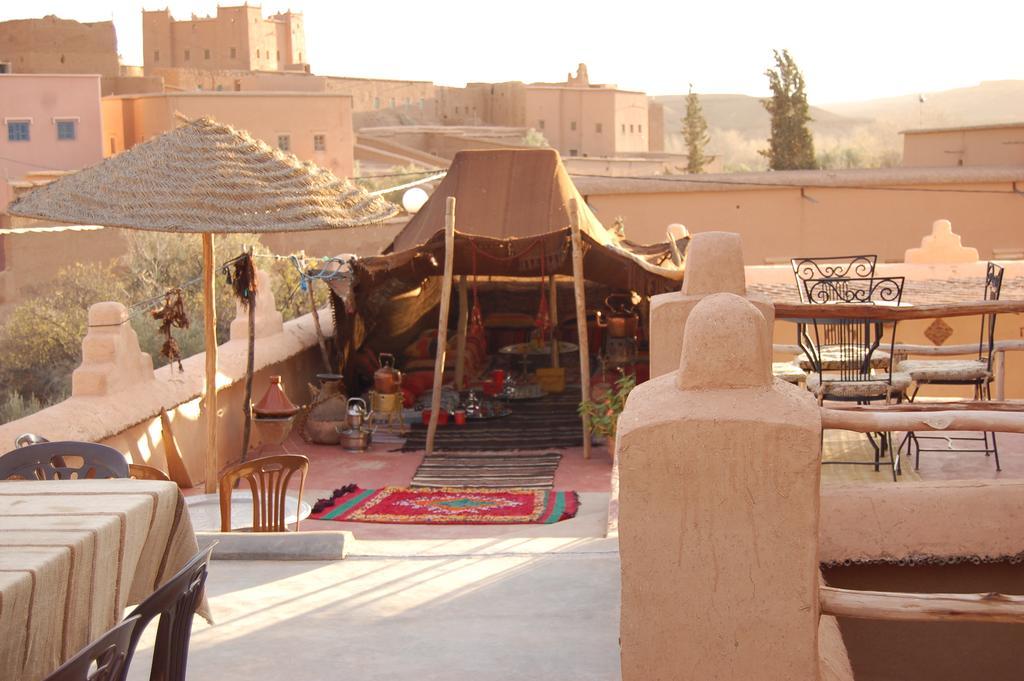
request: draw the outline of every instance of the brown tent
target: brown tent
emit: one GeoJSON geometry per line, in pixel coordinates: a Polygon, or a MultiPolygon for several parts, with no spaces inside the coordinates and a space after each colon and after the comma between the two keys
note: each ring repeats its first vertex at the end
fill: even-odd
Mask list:
{"type": "MultiPolygon", "coordinates": [[[[351,279],[334,282],[337,340],[347,356],[367,342],[375,351],[400,352],[422,328],[436,327],[445,249],[445,200],[455,196],[458,215],[454,254],[455,276],[536,278],[553,275],[572,275],[570,205],[576,201],[583,244],[585,277],[592,285],[587,298],[599,300],[607,291],[632,291],[644,296],[679,290],[683,272],[679,262],[687,239],[641,247],[605,228],[583,201],[554,149],[503,149],[457,153],[447,174],[430,199],[396,237],[387,254],[353,261],[351,279]]],[[[536,287],[504,281],[490,283],[492,305],[483,304],[489,312],[499,305],[504,310],[537,311],[536,287]]],[[[567,315],[572,308],[571,291],[562,291],[568,299],[559,308],[567,315]]]]}

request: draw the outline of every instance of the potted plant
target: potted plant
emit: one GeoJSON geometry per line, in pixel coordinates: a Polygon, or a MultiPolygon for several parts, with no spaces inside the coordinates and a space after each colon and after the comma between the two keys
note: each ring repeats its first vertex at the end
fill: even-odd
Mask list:
{"type": "Polygon", "coordinates": [[[620,369],[620,376],[601,398],[581,402],[578,408],[579,414],[589,416],[590,431],[592,435],[606,439],[610,448],[614,447],[617,422],[619,416],[624,408],[627,397],[636,384],[635,375],[626,373],[620,369]]]}

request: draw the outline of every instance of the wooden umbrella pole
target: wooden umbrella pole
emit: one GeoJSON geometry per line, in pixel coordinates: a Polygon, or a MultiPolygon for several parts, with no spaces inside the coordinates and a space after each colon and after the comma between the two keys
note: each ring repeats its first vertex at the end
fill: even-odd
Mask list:
{"type": "Polygon", "coordinates": [[[549,276],[549,312],[551,323],[551,343],[552,349],[551,358],[552,368],[560,368],[559,344],[557,335],[559,330],[557,296],[557,289],[556,276],[553,274],[549,276]]]}
{"type": "Polygon", "coordinates": [[[217,443],[217,394],[216,390],[217,362],[216,317],[214,268],[214,238],[212,233],[204,233],[202,237],[203,249],[204,334],[205,346],[205,408],[206,412],[207,448],[205,459],[205,492],[209,494],[217,491],[220,464],[217,443]]]}
{"type": "MultiPolygon", "coordinates": [[[[585,289],[583,261],[583,247],[580,229],[578,207],[576,199],[571,199],[570,207],[573,275],[578,337],[581,391],[581,400],[585,402],[590,399],[590,368],[586,312],[585,289]]],[[[591,447],[590,420],[588,415],[585,413],[581,415],[583,431],[583,454],[585,459],[590,459],[591,447]]]]}
{"type": "Polygon", "coordinates": [[[458,292],[459,308],[457,327],[457,352],[455,378],[455,386],[457,390],[463,390],[465,379],[465,360],[467,340],[469,310],[468,305],[468,288],[466,274],[460,275],[458,292]]]}
{"type": "MultiPolygon", "coordinates": [[[[255,339],[255,320],[256,312],[255,267],[251,267],[254,277],[249,293],[250,297],[247,306],[247,355],[246,378],[243,402],[242,406],[244,423],[241,457],[241,461],[246,461],[251,438],[252,420],[252,400],[254,369],[255,339]]],[[[248,258],[252,258],[250,248],[248,258]]]]}
{"type": "Polygon", "coordinates": [[[455,214],[456,202],[455,197],[448,197],[446,201],[445,226],[445,256],[440,303],[436,354],[430,418],[429,418],[426,442],[426,454],[433,452],[439,413],[447,342],[447,328],[452,288],[454,257],[455,214]]]}

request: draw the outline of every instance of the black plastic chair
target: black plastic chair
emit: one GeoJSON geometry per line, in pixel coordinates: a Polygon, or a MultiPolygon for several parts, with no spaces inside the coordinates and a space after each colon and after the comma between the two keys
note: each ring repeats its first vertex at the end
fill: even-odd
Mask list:
{"type": "Polygon", "coordinates": [[[128,651],[130,659],[144,630],[152,620],[159,618],[150,674],[150,681],[183,681],[185,677],[189,645],[193,616],[203,596],[208,564],[214,547],[210,546],[197,554],[174,576],[150,595],[130,613],[129,618],[138,618],[139,623],[132,637],[128,651]]]}
{"type": "Polygon", "coordinates": [[[0,457],[0,480],[17,478],[31,480],[52,480],[98,478],[129,478],[128,463],[120,452],[108,446],[96,443],[68,441],[32,444],[12,450],[0,457]],[[82,465],[76,468],[68,463],[68,458],[82,458],[82,465]]]}
{"type": "Polygon", "coordinates": [[[78,653],[55,671],[46,677],[45,681],[119,681],[125,678],[131,659],[131,641],[134,632],[139,629],[139,617],[128,617],[78,653]]]}

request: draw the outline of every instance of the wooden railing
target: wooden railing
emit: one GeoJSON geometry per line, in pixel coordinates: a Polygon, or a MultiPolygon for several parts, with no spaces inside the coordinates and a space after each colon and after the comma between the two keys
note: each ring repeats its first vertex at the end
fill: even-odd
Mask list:
{"type": "Polygon", "coordinates": [[[777,319],[809,320],[814,319],[872,319],[882,321],[899,321],[929,319],[943,317],[976,316],[991,314],[1024,313],[1024,300],[999,300],[974,302],[913,305],[832,304],[775,303],[775,314],[777,319]]]}
{"type": "Polygon", "coordinates": [[[825,586],[818,588],[821,614],[847,618],[896,621],[948,622],[952,621],[967,622],[1009,623],[1018,624],[1024,623],[1024,596],[1012,596],[996,593],[970,594],[913,593],[849,590],[825,586]]]}

